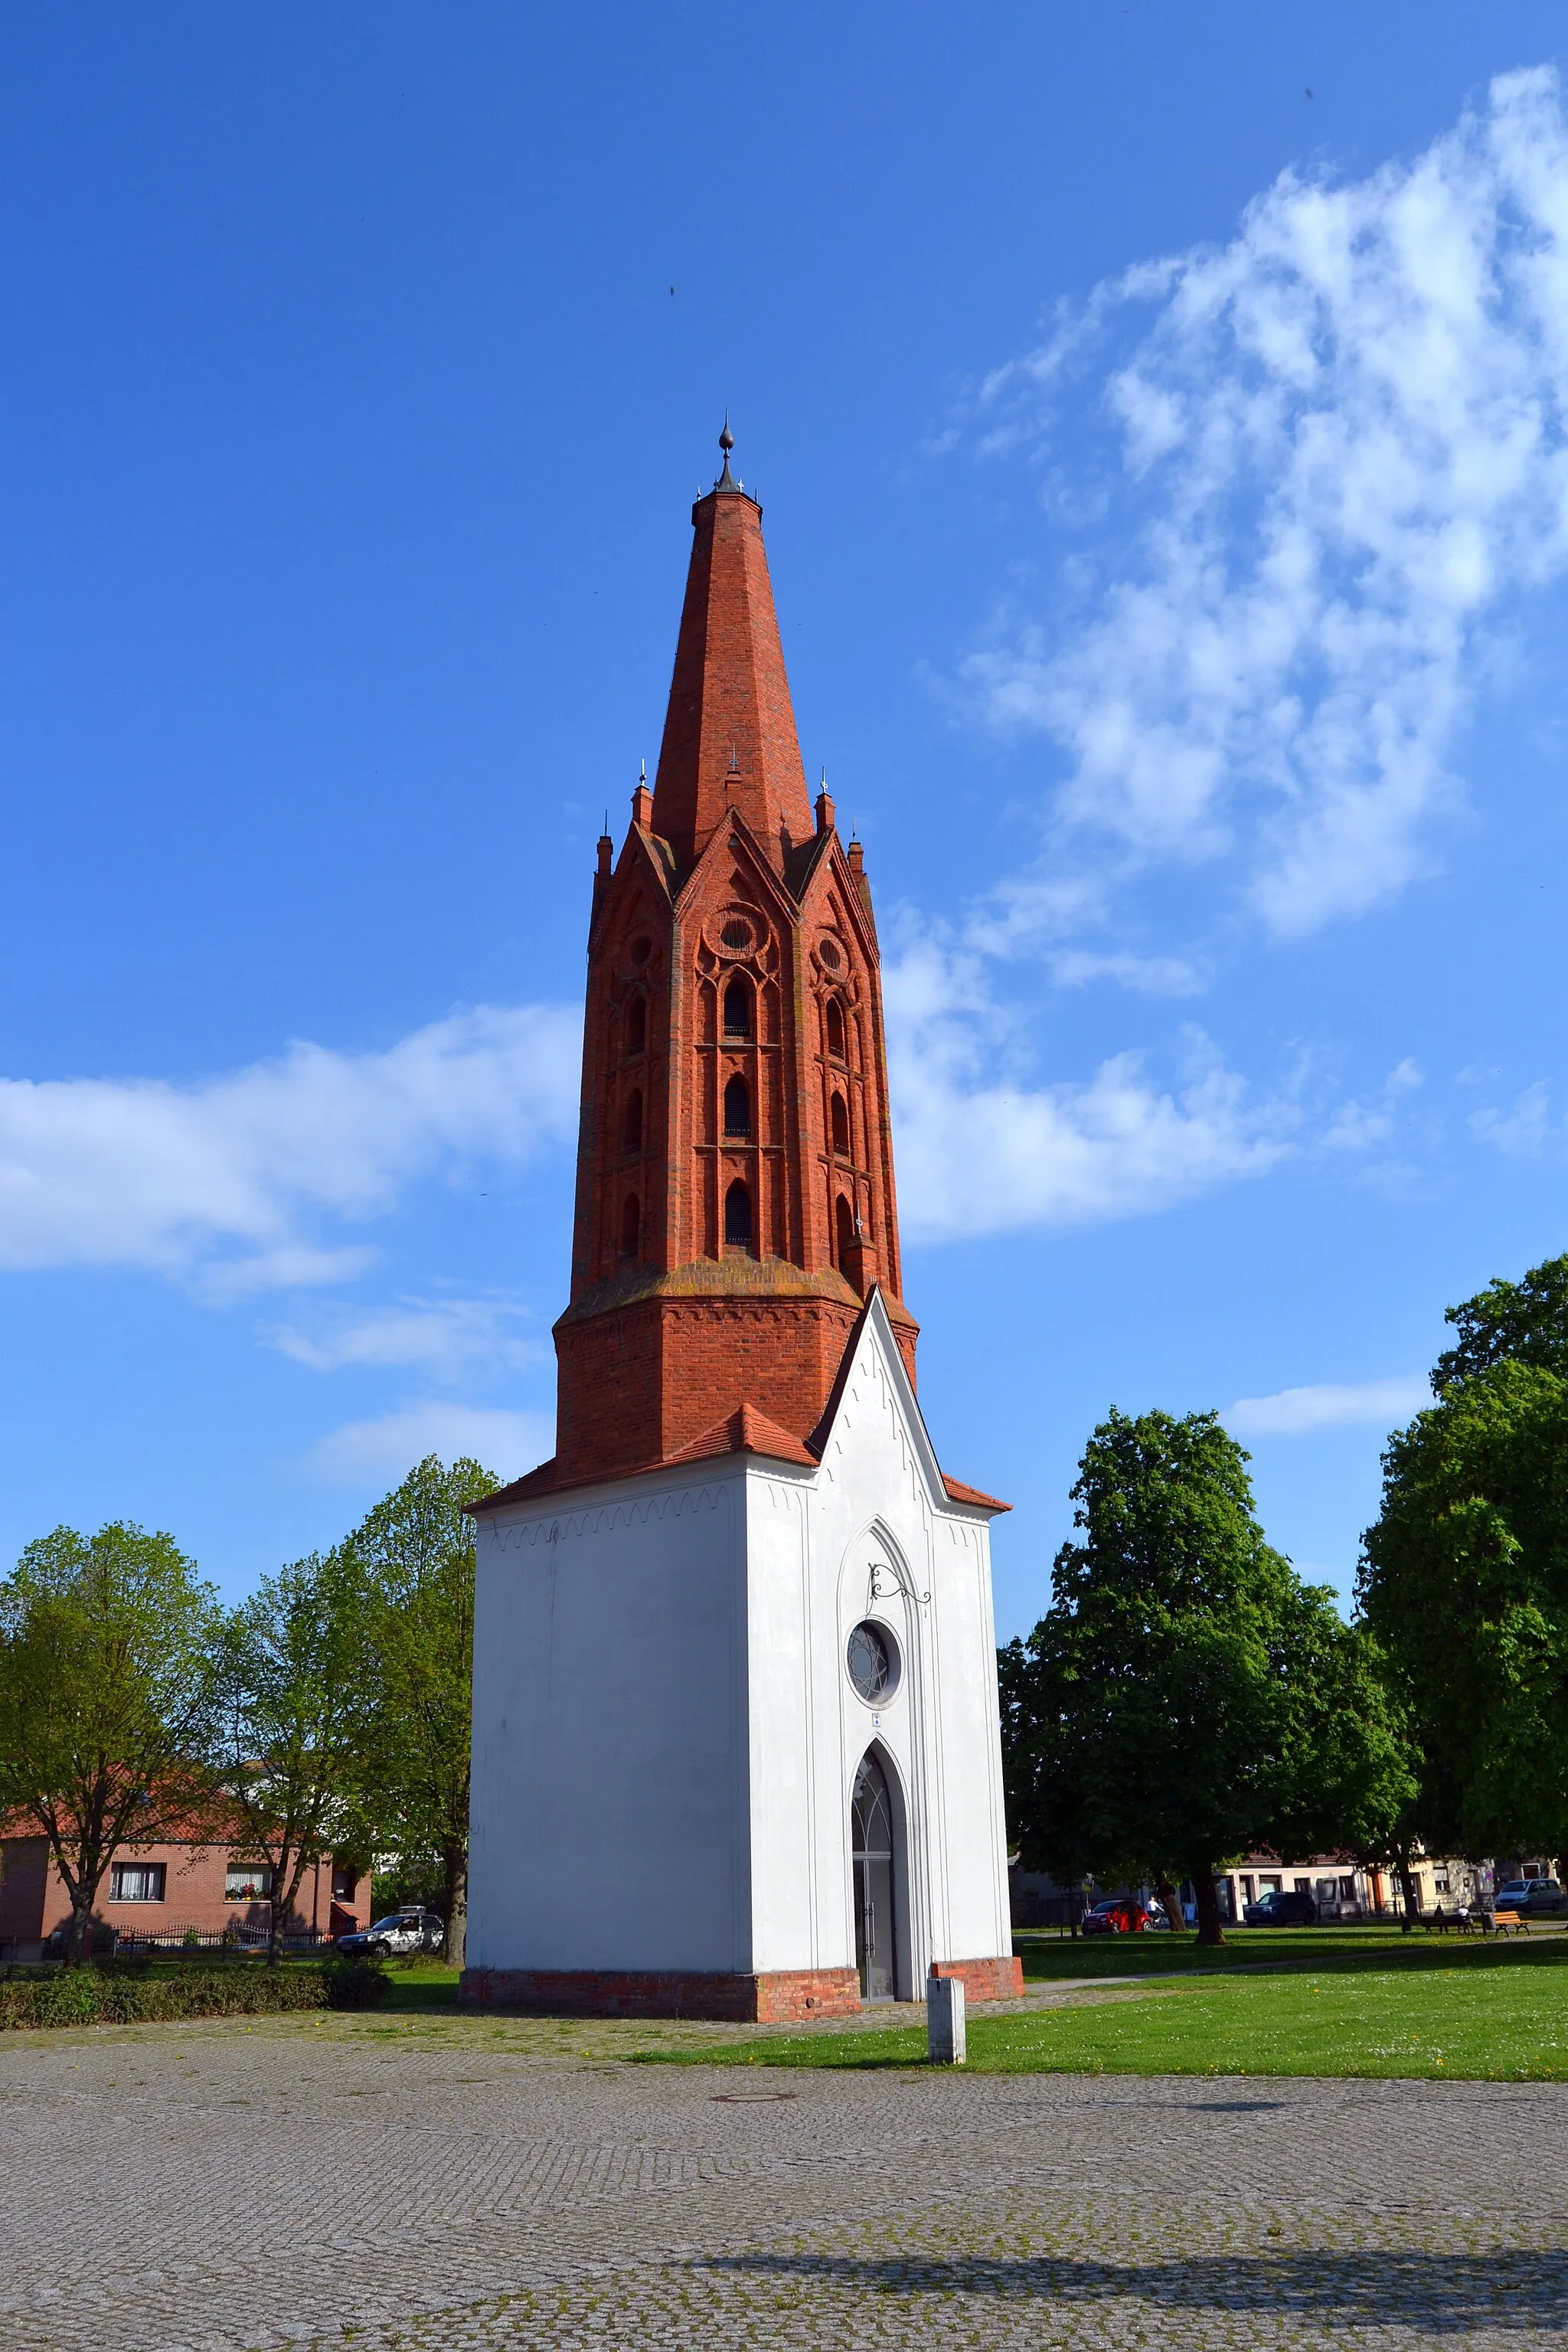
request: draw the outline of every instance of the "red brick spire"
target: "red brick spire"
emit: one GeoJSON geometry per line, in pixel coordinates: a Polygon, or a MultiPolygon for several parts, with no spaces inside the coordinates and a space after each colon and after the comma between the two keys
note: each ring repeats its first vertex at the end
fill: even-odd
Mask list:
{"type": "Polygon", "coordinates": [[[713,489],[691,509],[695,532],[654,797],[653,831],[669,843],[683,871],[694,863],[730,807],[739,812],[780,871],[788,850],[810,837],[812,822],[761,529],[762,508],[730,475],[729,453],[733,445],[726,419],[721,440],[724,467],[713,489]]]}
{"type": "Polygon", "coordinates": [[[729,475],[727,429],[723,475],[692,511],[696,533],[656,793],[639,781],[619,858],[602,841],[591,920],[571,1304],[554,1328],[559,1368],[558,1455],[525,1484],[548,1489],[733,1447],[806,1461],[870,1287],[880,1287],[911,1375],[917,1328],[902,1305],[878,941],[858,843],[843,844],[826,788],[809,808],[755,503],[729,475]]]}

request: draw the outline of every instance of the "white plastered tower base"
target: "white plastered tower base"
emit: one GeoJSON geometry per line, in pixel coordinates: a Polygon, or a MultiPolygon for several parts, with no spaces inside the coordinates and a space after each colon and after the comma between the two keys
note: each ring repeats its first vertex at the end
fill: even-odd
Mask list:
{"type": "Polygon", "coordinates": [[[931,1970],[963,1975],[971,2002],[1022,1990],[1010,1936],[989,1547],[990,1501],[955,1499],[942,1475],[879,1292],[873,1292],[850,1345],[811,1467],[745,1450],[480,1511],[478,1520],[472,1820],[466,2000],[604,2012],[785,2018],[854,2009],[861,1997],[850,1801],[862,1759],[872,1750],[889,1788],[892,1822],[892,1990],[917,1999],[931,1970]],[[862,1698],[846,1666],[850,1633],[868,1621],[896,1663],[896,1685],[885,1696],[862,1698]]]}

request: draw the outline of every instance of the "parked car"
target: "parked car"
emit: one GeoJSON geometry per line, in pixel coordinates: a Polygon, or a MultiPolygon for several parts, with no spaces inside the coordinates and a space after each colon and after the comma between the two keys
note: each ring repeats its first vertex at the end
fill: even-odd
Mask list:
{"type": "Polygon", "coordinates": [[[1557,1912],[1564,1907],[1565,1900],[1561,1884],[1554,1878],[1538,1878],[1531,1880],[1515,1880],[1499,1887],[1493,1899],[1494,1909],[1527,1912],[1533,1916],[1557,1912]]]}
{"type": "Polygon", "coordinates": [[[1309,1892],[1271,1889],[1258,1901],[1243,1906],[1243,1924],[1251,1927],[1282,1927],[1317,1924],[1318,1906],[1309,1892]]]}
{"type": "Polygon", "coordinates": [[[1101,1900],[1085,1914],[1080,1923],[1080,1933],[1086,1936],[1168,1930],[1170,1924],[1160,1905],[1145,1906],[1131,1896],[1112,1896],[1101,1900]]]}
{"type": "Polygon", "coordinates": [[[374,1923],[365,1930],[345,1934],[337,1939],[336,1948],[340,1954],[351,1958],[383,1958],[438,1950],[445,1937],[444,1922],[433,1913],[413,1906],[374,1923]]]}

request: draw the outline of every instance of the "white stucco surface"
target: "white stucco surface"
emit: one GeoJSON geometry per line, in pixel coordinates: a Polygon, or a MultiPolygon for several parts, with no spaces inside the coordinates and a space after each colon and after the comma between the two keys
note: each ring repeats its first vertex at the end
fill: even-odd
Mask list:
{"type": "Polygon", "coordinates": [[[479,1517],[468,1954],[473,1968],[762,1972],[855,1965],[848,1804],[858,1764],[875,1742],[892,1790],[902,1851],[895,1874],[900,1993],[919,1993],[931,1960],[990,1958],[1010,1951],[987,1513],[950,1501],[879,1297],[861,1325],[819,1465],[806,1469],[745,1454],[493,1511],[479,1517]],[[844,1662],[850,1630],[868,1617],[897,1643],[898,1688],[874,1709],[854,1692],[844,1662]]]}

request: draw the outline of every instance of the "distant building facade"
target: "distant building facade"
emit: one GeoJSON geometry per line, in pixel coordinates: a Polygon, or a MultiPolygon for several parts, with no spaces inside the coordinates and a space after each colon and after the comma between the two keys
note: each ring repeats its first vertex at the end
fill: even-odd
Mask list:
{"type": "MultiPolygon", "coordinates": [[[[190,1931],[205,1939],[227,1934],[251,1940],[267,1936],[270,1919],[270,1871],[248,1857],[241,1844],[192,1839],[121,1846],[106,1873],[91,1916],[97,1942],[129,1935],[177,1943],[190,1931]]],[[[0,1958],[25,1959],[40,1956],[57,1931],[69,1927],[71,1901],[44,1837],[11,1824],[0,1841],[0,1958]]],[[[288,1932],[333,1937],[370,1924],[371,1874],[325,1858],[305,1871],[288,1923],[288,1932]]]]}
{"type": "MultiPolygon", "coordinates": [[[[1215,1879],[1222,1924],[1242,1924],[1246,1907],[1275,1890],[1310,1895],[1322,1922],[1394,1919],[1403,1916],[1404,1897],[1394,1871],[1364,1866],[1343,1855],[1322,1854],[1282,1862],[1278,1856],[1255,1850],[1215,1879]]],[[[1552,1875],[1550,1864],[1479,1863],[1418,1854],[1412,1863],[1412,1874],[1421,1914],[1429,1915],[1440,1906],[1450,1912],[1464,1903],[1476,1909],[1489,1901],[1496,1885],[1513,1876],[1552,1875]]],[[[1023,1928],[1070,1926],[1102,1895],[1152,1891],[1109,1885],[1089,1887],[1062,1885],[1046,1874],[1024,1871],[1016,1862],[1009,1872],[1013,1926],[1023,1928]]],[[[1191,1905],[1192,1886],[1184,1881],[1180,1890],[1184,1906],[1191,1905]]]]}

